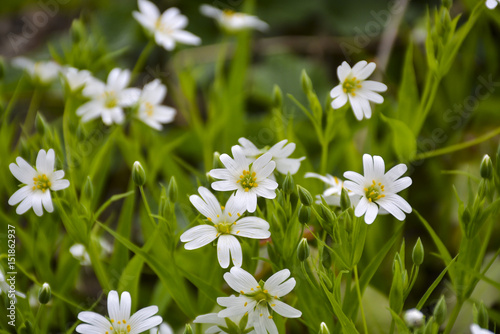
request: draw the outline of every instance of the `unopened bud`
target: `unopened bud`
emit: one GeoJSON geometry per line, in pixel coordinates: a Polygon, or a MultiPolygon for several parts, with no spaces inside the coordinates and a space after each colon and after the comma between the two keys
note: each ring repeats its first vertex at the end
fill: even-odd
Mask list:
{"type": "Polygon", "coordinates": [[[311,206],[313,202],[313,198],[311,194],[308,190],[303,187],[299,185],[297,185],[298,192],[301,203],[306,206],[311,206]]]}
{"type": "Polygon", "coordinates": [[[222,168],[224,167],[221,161],[220,160],[220,153],[216,151],[213,155],[213,169],[222,168]]]}
{"type": "Polygon", "coordinates": [[[133,165],[132,172],[132,176],[133,180],[137,187],[138,186],[142,186],[145,184],[146,180],[146,175],[144,170],[142,166],[139,161],[135,161],[133,165]]]}
{"type": "Polygon", "coordinates": [[[301,224],[305,224],[309,223],[311,216],[311,208],[307,206],[305,206],[301,204],[301,205],[299,208],[298,217],[299,221],[301,224]]]}
{"type": "Polygon", "coordinates": [[[86,183],[85,181],[83,192],[84,196],[86,199],[90,199],[93,198],[94,189],[93,188],[93,184],[91,179],[90,176],[87,176],[86,183]]]}
{"type": "Polygon", "coordinates": [[[85,27],[82,21],[78,19],[77,19],[72,22],[71,29],[71,36],[74,43],[78,43],[79,42],[83,39],[85,38],[85,27]]]}
{"type": "Polygon", "coordinates": [[[186,324],[184,332],[184,334],[193,334],[193,332],[192,328],[190,324],[186,324]]]}
{"type": "Polygon", "coordinates": [[[443,295],[442,295],[435,307],[434,310],[433,314],[437,324],[439,325],[443,324],[446,318],[447,312],[447,308],[445,299],[443,295]]]}
{"type": "Polygon", "coordinates": [[[349,195],[347,190],[343,187],[342,187],[340,200],[340,204],[342,211],[344,211],[348,210],[351,206],[350,196],[349,195]]]}
{"type": "Polygon", "coordinates": [[[290,173],[287,173],[287,174],[283,182],[283,183],[282,187],[284,192],[289,195],[290,194],[293,192],[295,186],[293,178],[290,173]]]}
{"type": "Polygon", "coordinates": [[[424,322],[424,317],[423,313],[415,308],[412,309],[408,310],[407,310],[404,315],[404,319],[408,327],[413,328],[422,326],[424,322]]]}
{"type": "Polygon", "coordinates": [[[325,221],[326,223],[330,225],[334,223],[335,219],[335,218],[334,214],[330,208],[326,206],[322,203],[321,205],[320,203],[320,212],[321,216],[325,221]]]}
{"type": "Polygon", "coordinates": [[[320,329],[318,334],[330,334],[330,332],[327,326],[323,321],[320,325],[320,329]]]}
{"type": "Polygon", "coordinates": [[[480,165],[480,174],[483,179],[491,179],[493,174],[493,164],[489,155],[485,155],[482,160],[481,164],[480,165]]]}
{"type": "Polygon", "coordinates": [[[40,289],[38,295],[38,299],[40,303],[41,304],[46,304],[50,301],[51,295],[51,289],[48,283],[44,283],[40,289]]]}
{"type": "Polygon", "coordinates": [[[487,310],[483,302],[477,305],[475,303],[473,307],[474,322],[482,328],[488,328],[489,317],[488,314],[487,310]]]}
{"type": "Polygon", "coordinates": [[[279,86],[278,85],[274,85],[273,94],[273,107],[277,108],[281,108],[282,106],[282,100],[283,100],[282,96],[282,92],[279,86]]]}
{"type": "Polygon", "coordinates": [[[178,189],[175,177],[173,176],[172,176],[169,183],[167,191],[169,200],[173,203],[174,203],[177,201],[178,195],[178,189]]]}
{"type": "Polygon", "coordinates": [[[297,256],[300,262],[302,262],[306,261],[310,254],[310,249],[306,238],[302,238],[302,239],[299,244],[297,250],[297,256]]]}
{"type": "Polygon", "coordinates": [[[301,82],[302,88],[306,95],[310,92],[311,92],[313,88],[311,79],[310,79],[305,70],[306,69],[303,69],[301,75],[301,82]]]}
{"type": "Polygon", "coordinates": [[[424,248],[420,238],[419,237],[413,249],[412,254],[412,259],[414,264],[418,266],[422,264],[424,259],[424,248]]]}

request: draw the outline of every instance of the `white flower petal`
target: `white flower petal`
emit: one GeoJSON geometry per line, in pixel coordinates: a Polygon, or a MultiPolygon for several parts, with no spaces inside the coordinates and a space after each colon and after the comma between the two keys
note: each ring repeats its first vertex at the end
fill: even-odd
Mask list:
{"type": "Polygon", "coordinates": [[[378,206],[374,203],[368,203],[367,212],[366,210],[365,219],[365,223],[370,224],[374,221],[378,213],[378,206]]]}
{"type": "Polygon", "coordinates": [[[41,201],[46,211],[50,213],[54,210],[52,201],[50,191],[47,191],[43,193],[41,197],[41,201]]]}
{"type": "Polygon", "coordinates": [[[108,314],[111,320],[112,319],[119,319],[120,315],[120,305],[118,292],[114,290],[113,290],[108,293],[107,305],[108,309],[108,314]]]}
{"type": "Polygon", "coordinates": [[[38,192],[33,193],[31,197],[33,210],[37,216],[42,216],[43,214],[42,200],[42,196],[41,192],[36,191],[38,192]]]}
{"type": "Polygon", "coordinates": [[[64,180],[57,180],[53,182],[50,188],[51,190],[56,191],[64,189],[68,187],[69,187],[70,183],[68,180],[62,179],[64,180]]]}
{"type": "Polygon", "coordinates": [[[32,200],[33,196],[28,196],[17,206],[16,211],[17,215],[21,215],[28,211],[32,206],[32,200]]]}
{"type": "Polygon", "coordinates": [[[351,68],[348,63],[344,61],[337,69],[337,74],[340,82],[343,83],[347,77],[351,72],[351,68]]]}
{"type": "Polygon", "coordinates": [[[333,109],[338,109],[345,105],[348,99],[348,95],[346,93],[342,92],[341,93],[341,94],[333,100],[332,99],[331,105],[333,109]]]}
{"type": "Polygon", "coordinates": [[[278,300],[273,300],[273,301],[269,303],[273,310],[284,317],[291,318],[297,318],[301,317],[302,313],[302,312],[290,306],[289,305],[278,300]]]}
{"type": "Polygon", "coordinates": [[[387,86],[384,84],[376,81],[366,80],[364,82],[363,80],[362,86],[363,90],[368,90],[376,92],[384,92],[387,90],[387,86]]]}
{"type": "Polygon", "coordinates": [[[363,99],[359,97],[353,97],[352,94],[349,94],[348,96],[351,107],[355,116],[358,121],[360,121],[363,119],[364,115],[363,109],[361,103],[359,101],[363,99]]]}
{"type": "Polygon", "coordinates": [[[245,293],[250,293],[253,291],[250,289],[256,289],[259,284],[251,274],[240,268],[236,267],[232,267],[229,273],[224,273],[224,279],[231,288],[236,291],[241,293],[242,290],[245,293]]]}
{"type": "Polygon", "coordinates": [[[188,250],[196,249],[204,246],[216,239],[217,235],[217,231],[214,226],[206,225],[200,225],[192,228],[183,233],[179,239],[183,242],[187,242],[184,247],[188,250]]]}
{"type": "Polygon", "coordinates": [[[359,80],[364,80],[370,76],[376,68],[376,64],[373,62],[369,63],[365,66],[361,68],[361,67],[358,69],[356,68],[359,63],[363,63],[366,64],[366,61],[362,61],[355,65],[352,72],[354,77],[355,77],[359,80]]]}
{"type": "Polygon", "coordinates": [[[241,267],[243,258],[242,253],[241,245],[235,237],[231,235],[221,235],[218,240],[217,251],[218,249],[218,259],[220,264],[222,268],[228,268],[231,258],[235,267],[241,267]]]}
{"type": "Polygon", "coordinates": [[[27,197],[31,195],[32,189],[32,187],[30,186],[24,186],[16,191],[9,199],[8,202],[8,204],[12,206],[17,204],[19,203],[27,197]]]}

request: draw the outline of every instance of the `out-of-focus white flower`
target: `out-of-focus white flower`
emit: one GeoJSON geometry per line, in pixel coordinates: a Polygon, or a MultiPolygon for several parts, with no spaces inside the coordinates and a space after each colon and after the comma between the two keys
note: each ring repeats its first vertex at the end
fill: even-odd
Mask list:
{"type": "Polygon", "coordinates": [[[241,268],[233,267],[229,272],[224,274],[224,278],[228,285],[234,290],[240,293],[240,296],[220,297],[217,300],[218,304],[227,308],[218,313],[218,316],[223,318],[247,314],[248,312],[249,322],[254,328],[257,334],[279,334],[273,319],[271,312],[275,312],[284,317],[291,318],[298,318],[303,314],[298,310],[281,301],[280,298],[286,295],[295,287],[296,283],[294,278],[288,279],[290,275],[290,271],[286,269],[277,272],[273,275],[265,282],[258,283],[252,275],[241,268]]]}
{"type": "Polygon", "coordinates": [[[78,108],[76,112],[81,118],[82,122],[87,122],[96,118],[101,117],[104,124],[109,125],[114,123],[121,124],[124,120],[124,113],[123,108],[131,106],[136,103],[140,95],[140,89],[136,88],[126,88],[130,80],[130,71],[116,68],[109,73],[106,83],[94,78],[89,79],[82,93],[91,100],[78,108]]]}
{"type": "Polygon", "coordinates": [[[61,71],[65,78],[71,91],[75,91],[83,87],[92,77],[91,73],[89,71],[85,70],[79,70],[75,68],[71,67],[66,67],[61,71]]]}
{"type": "Polygon", "coordinates": [[[297,172],[300,167],[300,162],[306,158],[302,157],[297,159],[288,158],[294,151],[296,147],[295,143],[288,143],[287,145],[288,140],[282,140],[270,148],[266,148],[258,149],[252,142],[243,137],[238,140],[242,148],[244,153],[251,163],[266,152],[272,154],[272,159],[276,164],[276,170],[283,174],[289,173],[293,175],[297,172]]]}
{"type": "Polygon", "coordinates": [[[17,57],[12,60],[12,66],[25,70],[30,76],[34,81],[38,81],[42,84],[48,84],[57,78],[58,74],[62,67],[53,61],[37,61],[35,62],[27,58],[23,57],[17,57]]]}
{"type": "Polygon", "coordinates": [[[137,117],[144,123],[157,130],[162,130],[162,124],[164,124],[172,122],[176,113],[176,109],[166,106],[160,105],[166,96],[167,90],[166,86],[162,84],[159,79],[156,79],[145,85],[142,91],[138,102],[139,104],[137,117]]]}
{"type": "Polygon", "coordinates": [[[423,324],[424,320],[424,316],[422,312],[421,312],[415,308],[406,311],[404,315],[404,319],[408,327],[419,327],[423,324]]]}
{"type": "MultiPolygon", "coordinates": [[[[194,323],[209,324],[216,325],[208,328],[205,332],[206,333],[218,334],[219,333],[229,333],[223,330],[223,328],[227,328],[226,318],[233,322],[237,327],[244,315],[223,318],[219,317],[216,312],[203,315],[197,316],[193,322],[194,323]]],[[[247,330],[253,326],[248,321],[244,329],[247,330]]],[[[251,330],[244,333],[251,334],[255,334],[255,330],[251,330]]]]}
{"type": "Polygon", "coordinates": [[[499,3],[500,1],[500,0],[486,0],[486,4],[487,8],[491,9],[495,9],[499,3]]]}
{"type": "Polygon", "coordinates": [[[21,202],[21,203],[16,209],[17,214],[22,215],[32,207],[37,216],[43,216],[43,207],[49,213],[53,212],[53,205],[51,195],[51,191],[57,191],[67,188],[70,184],[68,180],[62,179],[65,174],[63,170],[54,171],[55,163],[55,154],[53,148],[46,151],[42,149],[38,153],[36,161],[36,170],[21,157],[16,157],[16,162],[9,165],[10,170],[15,177],[25,185],[14,193],[9,199],[8,203],[13,206],[21,202]]]}
{"type": "Polygon", "coordinates": [[[190,196],[190,201],[207,219],[212,225],[201,225],[193,227],[182,234],[180,240],[186,243],[185,248],[189,250],[200,248],[210,243],[214,240],[218,238],[217,249],[219,264],[224,268],[228,268],[231,258],[234,266],[241,267],[243,258],[241,246],[236,236],[257,239],[265,239],[270,237],[269,225],[266,221],[258,217],[245,217],[240,219],[241,214],[245,212],[245,208],[242,203],[236,201],[235,195],[231,195],[225,206],[221,206],[215,196],[207,188],[201,187],[198,190],[201,196],[195,195],[190,196]]]}
{"type": "Polygon", "coordinates": [[[9,295],[14,291],[14,294],[13,299],[17,301],[16,297],[14,296],[16,295],[22,298],[26,298],[26,295],[16,290],[15,289],[15,285],[13,286],[13,290],[10,289],[11,284],[8,282],[3,268],[0,264],[0,295],[4,293],[7,295],[9,295]]]}
{"type": "Polygon", "coordinates": [[[493,332],[486,329],[481,328],[479,325],[475,324],[471,324],[470,329],[472,334],[494,334],[493,332]]]}
{"type": "MultiPolygon", "coordinates": [[[[73,257],[79,261],[82,266],[89,266],[91,263],[90,257],[84,245],[77,243],[72,245],[69,250],[73,257]]],[[[101,251],[101,256],[108,256],[112,253],[113,249],[112,245],[105,239],[101,237],[100,241],[101,251]]]]}
{"type": "Polygon", "coordinates": [[[380,156],[372,156],[364,153],[363,157],[364,175],[349,171],[344,173],[344,177],[349,180],[344,182],[345,188],[350,190],[356,194],[362,196],[355,209],[355,216],[360,217],[365,215],[365,222],[370,225],[375,219],[381,208],[388,212],[401,221],[405,219],[405,213],[411,213],[412,209],[406,200],[396,194],[411,185],[412,181],[410,177],[399,178],[407,171],[407,166],[403,164],[398,164],[386,173],[384,161],[380,156]]]}
{"type": "Polygon", "coordinates": [[[108,307],[109,320],[103,316],[94,312],[85,311],[78,313],[78,319],[84,322],[76,327],[76,332],[84,334],[107,333],[117,333],[138,334],[157,326],[162,322],[161,316],[154,315],[158,312],[158,306],[149,306],[138,311],[131,316],[131,298],[129,293],[125,291],[121,295],[121,301],[117,292],[113,290],[109,292],[107,301],[108,307]]]}
{"type": "Polygon", "coordinates": [[[273,156],[269,153],[265,153],[252,163],[249,163],[241,147],[237,145],[232,147],[233,158],[226,154],[220,155],[220,160],[226,168],[212,169],[208,174],[217,179],[222,179],[222,181],[217,181],[212,183],[212,188],[217,191],[236,191],[236,200],[244,206],[250,212],[255,212],[257,205],[257,197],[260,196],[265,198],[272,199],[276,197],[275,190],[279,184],[269,178],[276,166],[275,162],[271,160],[273,156]]]}
{"type": "Polygon", "coordinates": [[[146,0],[138,0],[138,6],[140,11],[134,11],[133,14],[134,18],[148,31],[152,33],[157,44],[168,50],[173,50],[177,42],[184,44],[194,45],[198,45],[201,43],[201,39],[188,31],[182,30],[188,25],[188,18],[180,13],[179,9],[174,7],[170,8],[160,15],[159,9],[152,3],[146,0]]]}
{"type": "Polygon", "coordinates": [[[150,334],[174,334],[174,332],[172,328],[168,323],[164,322],[162,323],[161,323],[159,327],[157,327],[150,329],[150,334]]]}
{"type": "Polygon", "coordinates": [[[372,62],[361,61],[357,63],[351,68],[348,63],[344,61],[337,69],[337,73],[340,84],[332,89],[330,94],[333,99],[331,103],[332,108],[337,109],[342,107],[349,101],[355,116],[359,120],[365,118],[369,119],[372,113],[370,101],[379,104],[384,101],[383,97],[376,92],[383,92],[387,90],[387,86],[382,83],[374,81],[366,80],[373,72],[376,68],[376,64],[372,62]]]}
{"type": "MultiPolygon", "coordinates": [[[[336,206],[340,206],[340,200],[342,189],[344,186],[344,181],[343,181],[335,176],[328,174],[325,176],[315,173],[309,172],[305,174],[305,178],[315,178],[319,179],[325,183],[328,187],[323,193],[323,197],[328,205],[336,206]]],[[[352,206],[356,206],[359,201],[361,197],[357,194],[351,191],[346,189],[348,192],[352,206]]],[[[320,195],[316,195],[316,203],[320,204],[322,203],[320,195]]]]}
{"type": "Polygon", "coordinates": [[[215,19],[221,27],[231,32],[235,32],[247,29],[255,29],[261,31],[266,31],[270,26],[255,16],[242,13],[235,12],[227,9],[221,10],[215,7],[205,4],[200,6],[200,12],[204,15],[211,18],[215,19]]]}

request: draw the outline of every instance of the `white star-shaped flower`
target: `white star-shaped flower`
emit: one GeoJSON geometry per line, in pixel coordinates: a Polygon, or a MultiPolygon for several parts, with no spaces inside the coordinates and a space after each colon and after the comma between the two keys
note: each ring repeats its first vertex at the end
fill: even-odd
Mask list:
{"type": "Polygon", "coordinates": [[[406,311],[404,315],[404,319],[407,326],[412,327],[420,327],[424,322],[424,316],[422,312],[415,308],[406,311]]]}
{"type": "Polygon", "coordinates": [[[383,92],[387,90],[387,85],[376,81],[366,80],[373,72],[376,68],[376,64],[372,62],[361,61],[356,63],[352,69],[345,60],[337,69],[337,73],[340,84],[332,89],[330,94],[333,99],[331,103],[332,108],[337,109],[342,107],[349,101],[355,116],[358,120],[362,120],[364,117],[368,119],[372,116],[370,101],[379,104],[384,101],[383,97],[376,92],[383,92]]]}
{"type": "Polygon", "coordinates": [[[76,332],[84,334],[106,333],[111,334],[138,334],[157,326],[162,322],[161,316],[154,315],[158,312],[158,306],[149,306],[138,311],[131,316],[131,295],[127,292],[122,292],[120,300],[117,291],[109,291],[107,303],[108,309],[109,319],[95,312],[84,311],[79,313],[78,319],[85,323],[76,326],[76,332]]]}
{"type": "Polygon", "coordinates": [[[474,334],[494,334],[493,332],[488,330],[489,329],[484,329],[480,327],[480,326],[476,324],[472,324],[470,327],[471,333],[474,334]]]}
{"type": "Polygon", "coordinates": [[[290,271],[286,269],[280,271],[271,276],[266,282],[262,281],[258,283],[252,275],[241,268],[233,267],[229,272],[224,274],[224,279],[231,288],[239,293],[239,296],[221,297],[217,299],[218,304],[227,308],[218,313],[218,316],[223,318],[241,315],[248,313],[249,323],[254,329],[257,334],[279,334],[271,313],[275,312],[284,317],[291,318],[298,318],[303,314],[298,310],[279,300],[291,291],[295,287],[296,283],[294,278],[288,279],[290,275],[290,271]]]}
{"type": "Polygon", "coordinates": [[[294,151],[296,147],[296,143],[288,143],[287,145],[288,140],[282,140],[270,148],[259,149],[250,141],[243,137],[238,140],[246,157],[252,162],[266,152],[272,154],[272,159],[276,164],[276,170],[283,174],[289,173],[293,175],[297,172],[300,167],[300,162],[306,158],[304,157],[296,159],[288,158],[294,151]]]}
{"type": "Polygon", "coordinates": [[[226,168],[212,169],[208,174],[217,179],[221,179],[224,181],[217,181],[212,183],[212,188],[217,191],[236,191],[236,200],[244,205],[247,211],[254,212],[257,206],[257,197],[259,196],[270,199],[274,199],[276,195],[275,191],[278,186],[277,183],[269,178],[276,166],[270,153],[265,153],[253,162],[249,163],[244,153],[243,149],[236,145],[232,147],[233,159],[228,154],[222,154],[219,159],[226,168]]]}
{"type": "Polygon", "coordinates": [[[157,327],[150,329],[150,334],[174,334],[174,332],[172,328],[168,323],[164,322],[158,327],[157,327]]]}
{"type": "Polygon", "coordinates": [[[44,85],[48,84],[57,78],[58,74],[61,69],[61,66],[53,61],[37,61],[35,62],[27,58],[23,57],[17,57],[12,60],[12,66],[25,70],[33,80],[40,83],[44,85]]]}
{"type": "Polygon", "coordinates": [[[212,225],[199,225],[188,230],[182,234],[180,240],[186,243],[185,248],[189,250],[200,248],[210,243],[218,238],[217,249],[219,264],[224,268],[228,267],[231,259],[235,266],[241,267],[242,263],[242,251],[241,246],[236,236],[257,239],[265,239],[270,237],[269,224],[264,220],[257,217],[245,217],[240,219],[241,214],[245,213],[245,208],[241,202],[237,202],[234,193],[228,200],[225,206],[221,206],[215,196],[207,189],[199,186],[198,190],[201,197],[197,195],[190,195],[190,201],[202,215],[203,214],[212,225]]]}
{"type": "Polygon", "coordinates": [[[62,72],[71,91],[75,91],[83,87],[88,81],[92,79],[92,76],[90,72],[86,70],[79,70],[75,68],[71,67],[67,67],[62,70],[62,72]]]}
{"type": "Polygon", "coordinates": [[[139,12],[135,11],[133,13],[134,18],[149,32],[153,35],[157,44],[170,51],[174,49],[177,42],[184,44],[194,45],[198,45],[201,43],[201,39],[188,31],[182,30],[188,25],[188,18],[180,13],[179,9],[174,7],[170,8],[160,15],[159,9],[152,3],[146,0],[138,0],[139,12]]]}
{"type": "Polygon", "coordinates": [[[403,164],[398,164],[386,173],[384,161],[380,156],[372,156],[364,153],[363,160],[364,175],[349,171],[344,173],[344,177],[349,180],[344,182],[345,187],[361,197],[360,201],[356,206],[354,213],[358,217],[365,215],[365,223],[372,224],[380,210],[383,209],[401,221],[405,219],[405,213],[411,213],[412,209],[406,200],[396,194],[412,185],[412,180],[408,176],[400,178],[407,170],[407,166],[403,164]]]}
{"type": "Polygon", "coordinates": [[[487,8],[491,9],[495,9],[500,2],[500,0],[486,0],[486,4],[487,8]]]}
{"type": "Polygon", "coordinates": [[[221,10],[215,7],[208,5],[200,5],[200,12],[204,15],[211,18],[215,19],[222,28],[230,32],[236,32],[247,29],[255,29],[261,31],[266,31],[270,26],[255,16],[242,13],[235,12],[227,9],[221,10]]]}
{"type": "Polygon", "coordinates": [[[101,117],[104,124],[109,125],[114,123],[121,124],[124,120],[124,107],[129,107],[136,103],[140,94],[140,89],[136,88],[126,88],[130,80],[130,71],[116,68],[109,73],[106,83],[94,78],[89,79],[82,93],[91,100],[78,108],[76,112],[81,118],[82,122],[87,122],[96,118],[101,117]]]}
{"type": "Polygon", "coordinates": [[[9,164],[9,169],[16,178],[25,185],[14,193],[9,199],[8,203],[13,206],[19,203],[21,203],[16,209],[17,214],[22,215],[32,207],[37,216],[43,216],[43,207],[49,213],[53,212],[53,205],[51,195],[51,191],[57,191],[67,188],[70,184],[68,180],[63,179],[65,172],[61,170],[54,171],[55,157],[54,149],[49,149],[48,152],[42,149],[38,153],[36,161],[36,170],[21,157],[16,157],[16,163],[9,164]]]}
{"type": "MultiPolygon", "coordinates": [[[[325,176],[315,173],[309,172],[305,174],[305,178],[315,178],[319,179],[325,183],[328,187],[323,193],[322,195],[328,205],[336,206],[340,206],[340,199],[342,191],[344,187],[344,181],[335,176],[328,174],[325,176]]],[[[351,191],[346,189],[350,198],[351,204],[355,207],[360,200],[360,196],[351,191]]],[[[320,204],[322,203],[320,195],[316,195],[317,199],[315,203],[320,204]]]]}
{"type": "MultiPolygon", "coordinates": [[[[197,316],[193,322],[194,323],[207,324],[211,324],[216,325],[206,329],[205,333],[214,334],[220,334],[218,333],[230,334],[223,329],[229,328],[227,324],[226,319],[228,319],[236,325],[238,326],[240,322],[243,317],[243,315],[224,318],[219,317],[216,312],[203,315],[197,316]]],[[[252,325],[247,321],[246,327],[244,329],[246,334],[255,334],[255,330],[251,330],[247,332],[246,331],[252,328],[252,325]]]]}
{"type": "Polygon", "coordinates": [[[149,126],[157,130],[162,130],[162,124],[164,124],[172,122],[176,114],[176,110],[170,107],[161,105],[160,104],[164,99],[167,93],[167,89],[165,85],[161,84],[160,79],[156,79],[145,85],[142,91],[138,101],[139,104],[137,117],[143,122],[149,126]]]}

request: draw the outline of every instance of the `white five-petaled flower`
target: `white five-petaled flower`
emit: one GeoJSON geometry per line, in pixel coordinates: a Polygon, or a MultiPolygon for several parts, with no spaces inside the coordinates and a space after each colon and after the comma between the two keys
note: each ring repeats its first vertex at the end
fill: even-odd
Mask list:
{"type": "Polygon", "coordinates": [[[13,206],[21,202],[21,203],[16,209],[17,214],[22,215],[32,207],[37,216],[43,216],[43,207],[48,213],[53,212],[53,205],[50,191],[57,191],[67,188],[70,184],[68,180],[62,179],[65,174],[63,170],[54,171],[55,159],[55,154],[53,148],[46,151],[42,149],[38,153],[36,161],[36,169],[31,166],[21,157],[16,157],[16,163],[9,164],[9,169],[16,178],[25,185],[14,193],[9,199],[8,203],[13,206]]]}
{"type": "MultiPolygon", "coordinates": [[[[240,322],[243,317],[243,315],[236,316],[224,318],[219,317],[217,313],[211,313],[203,315],[197,316],[193,322],[193,323],[208,324],[213,324],[214,326],[208,328],[205,332],[210,334],[227,333],[224,329],[228,327],[226,319],[228,319],[237,326],[238,326],[240,322]]],[[[252,324],[248,320],[246,326],[243,330],[248,330],[252,328],[252,324]]],[[[255,334],[255,330],[251,330],[245,333],[248,334],[255,334]]]]}
{"type": "Polygon", "coordinates": [[[157,44],[170,51],[174,49],[177,42],[192,45],[198,45],[201,43],[201,39],[188,31],[182,30],[187,26],[188,22],[187,17],[181,14],[178,8],[170,8],[160,15],[159,9],[152,3],[146,0],[138,0],[139,12],[135,11],[133,13],[134,18],[148,31],[154,35],[154,38],[157,44]]]}
{"type": "Polygon", "coordinates": [[[62,72],[71,91],[75,91],[83,87],[92,77],[91,73],[89,71],[85,70],[79,70],[75,68],[71,67],[67,67],[62,70],[62,72]]]}
{"type": "Polygon", "coordinates": [[[484,329],[479,326],[480,325],[475,324],[471,324],[470,329],[472,334],[494,334],[493,332],[488,330],[489,329],[484,329]]]}
{"type": "Polygon", "coordinates": [[[404,315],[404,320],[408,327],[419,327],[423,325],[424,321],[424,316],[422,312],[415,308],[406,311],[404,315]]]}
{"type": "Polygon", "coordinates": [[[169,123],[173,121],[176,113],[176,109],[166,106],[160,105],[166,96],[167,90],[166,86],[162,84],[159,79],[156,79],[145,85],[142,91],[138,102],[139,104],[137,117],[144,123],[157,130],[162,130],[162,124],[169,123]]]}
{"type": "Polygon", "coordinates": [[[337,69],[337,73],[340,84],[332,89],[330,94],[333,99],[331,103],[332,108],[337,109],[343,106],[349,101],[355,116],[359,120],[365,118],[369,119],[372,113],[370,101],[379,104],[384,101],[383,97],[376,92],[383,92],[387,90],[387,85],[376,81],[366,80],[373,72],[376,68],[376,64],[372,62],[361,61],[357,63],[351,68],[348,63],[344,61],[337,69]]]}
{"type": "Polygon", "coordinates": [[[17,57],[12,60],[12,65],[18,68],[24,69],[30,76],[33,80],[37,81],[42,84],[47,84],[56,79],[61,69],[60,65],[52,61],[37,61],[35,62],[27,58],[23,57],[17,57]]]}
{"type": "Polygon", "coordinates": [[[174,332],[172,328],[168,323],[164,322],[158,327],[157,327],[150,329],[150,334],[174,334],[174,332]]]}
{"type": "Polygon", "coordinates": [[[306,158],[302,157],[297,159],[288,158],[294,151],[296,147],[295,143],[287,143],[287,140],[282,140],[270,148],[258,149],[252,142],[247,139],[242,137],[238,141],[240,144],[246,157],[248,158],[250,163],[266,152],[272,154],[272,159],[276,164],[276,170],[283,174],[289,173],[293,175],[297,172],[300,167],[300,162],[306,158]]]}
{"type": "Polygon", "coordinates": [[[344,178],[351,180],[343,182],[345,187],[361,197],[360,201],[356,206],[354,213],[358,217],[365,215],[365,223],[372,224],[380,210],[383,209],[401,221],[405,219],[405,213],[411,213],[412,209],[406,200],[396,194],[412,185],[412,180],[408,176],[400,178],[407,170],[407,166],[403,164],[399,164],[395,166],[386,173],[384,161],[380,156],[372,156],[364,153],[363,160],[364,176],[352,171],[344,172],[344,178]]]}
{"type": "Polygon", "coordinates": [[[500,2],[500,0],[486,0],[486,4],[487,8],[491,9],[495,9],[500,2]]]}
{"type": "MultiPolygon", "coordinates": [[[[328,174],[325,176],[315,173],[309,172],[305,174],[305,178],[315,178],[319,179],[325,183],[329,187],[323,192],[322,196],[328,205],[336,206],[340,206],[340,198],[342,191],[345,182],[335,176],[328,174]]],[[[350,198],[351,204],[354,206],[359,202],[360,196],[351,191],[346,189],[350,198]]],[[[320,195],[316,195],[316,203],[320,204],[322,203],[320,195]]]]}
{"type": "Polygon", "coordinates": [[[131,106],[137,102],[140,92],[139,88],[126,88],[130,80],[130,71],[116,68],[109,73],[106,83],[94,78],[89,79],[82,93],[91,100],[79,107],[76,112],[81,118],[82,122],[87,122],[96,118],[101,117],[104,124],[109,125],[114,123],[121,124],[124,120],[124,113],[123,108],[131,106]]]}
{"type": "Polygon", "coordinates": [[[242,13],[235,12],[227,9],[221,10],[215,7],[208,5],[201,5],[200,8],[201,13],[206,16],[215,19],[221,27],[225,29],[230,32],[235,32],[247,29],[255,29],[261,31],[266,31],[270,26],[255,16],[242,13]]]}
{"type": "Polygon", "coordinates": [[[240,146],[236,145],[232,147],[233,159],[227,154],[222,154],[219,159],[226,168],[213,169],[209,172],[210,176],[224,181],[217,181],[212,183],[212,188],[217,191],[232,191],[236,190],[236,200],[244,205],[249,212],[255,212],[257,205],[257,196],[272,199],[276,197],[275,189],[279,186],[277,183],[269,178],[276,166],[270,153],[265,153],[253,162],[251,164],[246,157],[243,150],[240,146]]]}
{"type": "Polygon", "coordinates": [[[85,311],[79,313],[78,319],[85,323],[77,326],[76,331],[83,334],[107,333],[110,334],[138,334],[157,326],[162,322],[161,316],[155,315],[158,311],[158,306],[149,306],[138,311],[131,316],[131,295],[126,291],[122,293],[120,299],[117,291],[109,291],[108,300],[107,299],[109,319],[95,312],[85,311]]]}
{"type": "Polygon", "coordinates": [[[225,206],[221,206],[215,196],[207,189],[199,186],[198,190],[201,197],[197,195],[190,195],[190,201],[202,215],[203,214],[212,225],[201,225],[193,227],[182,234],[180,238],[182,242],[187,242],[184,247],[189,250],[200,248],[210,243],[218,237],[217,250],[219,264],[224,268],[228,268],[231,258],[234,266],[241,267],[242,263],[242,251],[241,246],[236,236],[258,239],[265,239],[270,237],[269,224],[264,220],[257,217],[245,217],[240,219],[241,214],[245,213],[245,209],[241,202],[237,202],[234,193],[228,200],[225,206]]]}
{"type": "Polygon", "coordinates": [[[293,318],[298,318],[303,314],[298,310],[281,301],[280,298],[286,295],[295,287],[296,283],[294,278],[288,279],[290,275],[290,271],[286,269],[280,271],[271,276],[266,282],[261,281],[257,282],[251,274],[240,268],[234,267],[229,272],[224,274],[224,278],[228,285],[234,290],[240,293],[240,296],[220,297],[217,300],[218,304],[227,308],[218,313],[218,317],[229,317],[243,315],[248,312],[249,322],[253,327],[257,334],[265,334],[268,332],[272,334],[278,334],[277,328],[273,320],[272,312],[276,312],[284,317],[293,318]]]}

